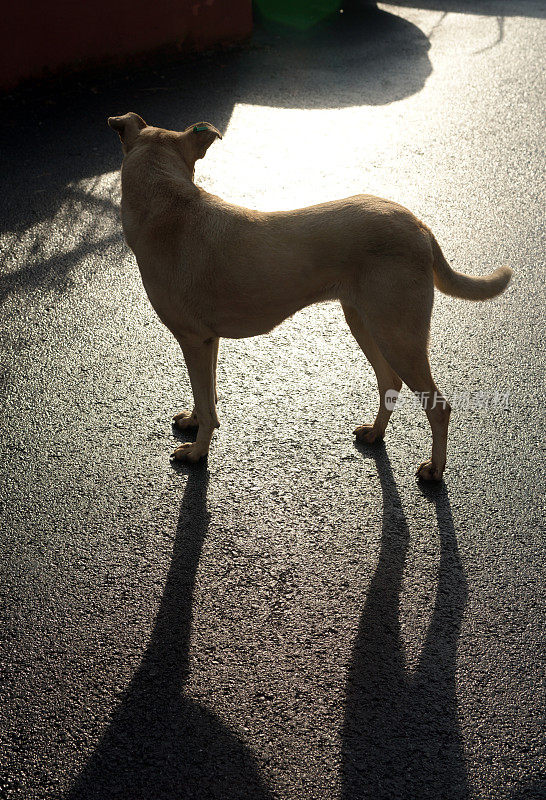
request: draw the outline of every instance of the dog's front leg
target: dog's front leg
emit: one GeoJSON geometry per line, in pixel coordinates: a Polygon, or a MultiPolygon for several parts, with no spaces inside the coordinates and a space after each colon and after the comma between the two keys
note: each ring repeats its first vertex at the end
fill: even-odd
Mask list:
{"type": "MultiPolygon", "coordinates": [[[[172,421],[175,427],[180,430],[190,429],[199,427],[195,406],[191,411],[184,410],[178,413],[173,416],[172,421]]],[[[213,368],[215,391],[215,403],[218,404],[217,383],[216,375],[219,346],[219,338],[215,338],[213,341],[214,354],[213,352],[213,368]]]]}
{"type": "MultiPolygon", "coordinates": [[[[218,339],[214,338],[198,344],[190,343],[184,340],[180,341],[188,371],[194,397],[194,408],[191,414],[182,415],[181,420],[187,423],[182,427],[198,426],[198,434],[195,442],[184,443],[177,447],[172,454],[175,459],[196,462],[207,455],[212,437],[215,428],[220,427],[216,411],[216,388],[215,381],[216,363],[218,351],[218,339]]],[[[179,425],[177,420],[178,414],[174,421],[179,425]]]]}

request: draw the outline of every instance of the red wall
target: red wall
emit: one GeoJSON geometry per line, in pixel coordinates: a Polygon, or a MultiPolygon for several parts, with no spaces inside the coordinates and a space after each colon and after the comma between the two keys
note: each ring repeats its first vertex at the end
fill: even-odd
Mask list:
{"type": "Polygon", "coordinates": [[[66,66],[142,53],[165,45],[176,44],[186,50],[200,50],[219,43],[229,43],[243,39],[250,34],[252,25],[251,0],[49,0],[11,0],[2,9],[2,46],[0,50],[0,85],[5,88],[13,87],[24,78],[38,76],[46,70],[53,71],[66,66]]]}

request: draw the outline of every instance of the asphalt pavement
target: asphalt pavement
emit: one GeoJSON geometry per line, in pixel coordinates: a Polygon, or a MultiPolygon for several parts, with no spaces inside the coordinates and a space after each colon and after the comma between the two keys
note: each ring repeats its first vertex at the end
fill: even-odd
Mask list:
{"type": "Polygon", "coordinates": [[[0,797],[10,800],[425,800],[538,800],[545,797],[544,384],[544,169],[546,9],[542,1],[424,0],[339,19],[311,31],[258,30],[247,47],[187,59],[182,56],[56,78],[24,87],[2,99],[1,313],[2,317],[1,580],[0,797]],[[431,226],[454,268],[476,275],[508,263],[516,274],[506,294],[480,305],[436,295],[430,347],[433,374],[453,406],[445,485],[423,489],[413,474],[430,449],[428,422],[408,398],[394,414],[383,446],[356,447],[351,431],[376,413],[376,381],[335,303],[307,308],[265,337],[221,342],[218,377],[220,422],[207,463],[194,468],[169,463],[169,454],[180,437],[170,427],[171,414],[192,404],[188,377],[176,343],[148,304],[134,260],[122,237],[119,216],[119,143],[105,119],[134,110],[152,124],[175,129],[207,119],[225,134],[198,166],[197,183],[232,202],[263,209],[287,209],[363,192],[398,200],[431,226]]]}

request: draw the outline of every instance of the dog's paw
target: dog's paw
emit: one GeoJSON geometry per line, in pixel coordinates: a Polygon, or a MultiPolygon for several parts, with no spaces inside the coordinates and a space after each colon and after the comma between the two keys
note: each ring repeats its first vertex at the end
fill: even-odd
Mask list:
{"type": "Polygon", "coordinates": [[[426,481],[434,481],[438,482],[442,480],[442,475],[443,471],[433,464],[431,458],[420,465],[416,472],[416,476],[420,479],[426,481]]]}
{"type": "Polygon", "coordinates": [[[381,441],[383,439],[383,435],[376,430],[373,425],[367,424],[358,427],[354,430],[354,434],[357,440],[367,444],[371,444],[377,441],[381,441]]]}
{"type": "Polygon", "coordinates": [[[184,461],[192,463],[195,463],[207,456],[208,448],[206,448],[196,442],[187,442],[176,447],[171,456],[174,460],[184,461]]]}
{"type": "Polygon", "coordinates": [[[173,425],[180,430],[191,428],[197,428],[198,424],[197,417],[194,412],[183,411],[173,416],[172,421],[173,425]]]}

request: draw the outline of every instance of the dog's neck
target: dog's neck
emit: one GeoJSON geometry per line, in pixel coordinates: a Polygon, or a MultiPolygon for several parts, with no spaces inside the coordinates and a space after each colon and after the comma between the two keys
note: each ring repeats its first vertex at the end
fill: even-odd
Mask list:
{"type": "Polygon", "coordinates": [[[188,200],[197,197],[200,191],[194,182],[194,164],[188,164],[182,151],[172,148],[162,148],[154,153],[151,159],[149,151],[135,147],[125,156],[122,166],[122,181],[124,201],[130,206],[145,204],[153,197],[161,196],[166,199],[175,196],[179,199],[188,200]]]}

